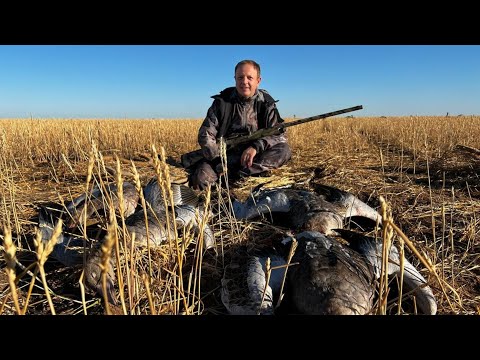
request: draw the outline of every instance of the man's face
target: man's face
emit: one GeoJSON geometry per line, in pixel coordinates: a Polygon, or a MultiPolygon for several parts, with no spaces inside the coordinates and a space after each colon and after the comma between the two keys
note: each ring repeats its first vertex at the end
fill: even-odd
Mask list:
{"type": "Polygon", "coordinates": [[[243,64],[237,68],[235,74],[236,88],[239,95],[244,97],[249,98],[254,95],[256,90],[261,82],[261,78],[256,70],[253,65],[249,64],[243,64]]]}

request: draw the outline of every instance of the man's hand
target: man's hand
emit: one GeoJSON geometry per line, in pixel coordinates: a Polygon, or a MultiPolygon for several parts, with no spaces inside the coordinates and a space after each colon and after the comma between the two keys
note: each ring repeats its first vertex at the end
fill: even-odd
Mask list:
{"type": "Polygon", "coordinates": [[[257,152],[253,147],[249,147],[243,151],[241,158],[241,166],[248,168],[252,166],[253,162],[253,160],[257,152]]]}

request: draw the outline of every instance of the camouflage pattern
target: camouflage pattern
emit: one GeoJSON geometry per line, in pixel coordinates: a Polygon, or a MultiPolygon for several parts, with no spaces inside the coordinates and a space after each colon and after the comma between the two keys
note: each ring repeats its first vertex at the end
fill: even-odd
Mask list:
{"type": "MultiPolygon", "coordinates": [[[[257,107],[255,103],[259,101],[264,102],[265,100],[263,93],[267,93],[264,89],[259,89],[254,96],[248,99],[243,99],[238,96],[236,90],[232,92],[231,98],[233,115],[230,126],[226,131],[225,137],[229,137],[236,134],[249,134],[259,129],[256,111],[257,107]]],[[[219,122],[219,101],[216,99],[208,110],[207,115],[199,129],[198,142],[202,150],[204,158],[208,160],[213,160],[219,156],[219,148],[217,142],[221,124],[219,122]]],[[[256,140],[249,144],[257,150],[257,153],[262,152],[280,143],[287,143],[286,135],[282,133],[283,134],[266,136],[261,139],[256,140]]],[[[277,108],[274,102],[267,110],[266,115],[266,127],[269,128],[279,124],[278,112],[273,110],[277,108]]]]}
{"type": "MultiPolygon", "coordinates": [[[[279,143],[263,152],[258,153],[254,158],[252,166],[248,168],[242,168],[240,165],[240,158],[244,149],[249,146],[239,146],[227,151],[227,160],[228,172],[230,179],[234,179],[239,176],[248,176],[257,174],[277,168],[285,164],[291,157],[291,151],[288,143],[279,143]]],[[[205,159],[200,161],[189,177],[189,183],[192,188],[202,190],[219,179],[219,174],[223,172],[219,158],[209,161],[205,159]]]]}

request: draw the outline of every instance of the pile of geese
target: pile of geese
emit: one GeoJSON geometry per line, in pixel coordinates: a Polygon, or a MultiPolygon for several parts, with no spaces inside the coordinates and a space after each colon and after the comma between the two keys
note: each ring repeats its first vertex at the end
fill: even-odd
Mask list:
{"type": "MultiPolygon", "coordinates": [[[[173,205],[165,204],[161,189],[156,178],[146,184],[142,190],[147,210],[146,217],[143,208],[139,201],[140,196],[135,186],[128,182],[122,182],[123,198],[122,207],[118,195],[118,189],[116,184],[109,184],[103,189],[95,187],[87,199],[86,193],[68,203],[62,211],[58,213],[44,207],[40,208],[38,227],[41,233],[41,239],[45,244],[52,238],[54,230],[60,218],[67,218],[62,224],[62,230],[50,256],[67,267],[72,267],[83,264],[84,237],[73,233],[74,229],[88,220],[95,214],[101,214],[106,211],[108,203],[106,195],[110,196],[112,206],[117,212],[122,209],[126,227],[130,234],[135,233],[135,246],[146,247],[148,241],[151,247],[159,246],[167,242],[169,238],[175,239],[174,228],[171,217],[167,216],[167,211],[170,211],[169,207],[173,207],[175,212],[175,225],[179,233],[190,227],[197,236],[203,230],[203,244],[205,249],[211,249],[215,247],[213,232],[204,219],[205,214],[203,205],[199,201],[198,195],[191,189],[183,185],[172,184],[173,205]],[[166,226],[169,217],[170,226],[166,226]],[[205,221],[205,227],[200,225],[205,221]]],[[[85,274],[86,285],[101,296],[104,296],[101,278],[102,241],[94,243],[87,256],[84,270],[85,274]]],[[[109,302],[114,305],[118,305],[115,294],[114,253],[108,267],[106,293],[109,302]]]]}
{"type": "MultiPolygon", "coordinates": [[[[229,314],[251,315],[256,314],[277,314],[283,308],[283,312],[295,314],[371,314],[377,294],[378,282],[381,275],[383,246],[383,240],[362,233],[345,229],[348,223],[366,221],[378,225],[383,220],[378,212],[352,194],[333,187],[315,184],[313,191],[289,188],[261,189],[253,192],[244,203],[233,198],[232,206],[233,214],[237,220],[249,221],[261,217],[273,224],[288,228],[294,236],[287,236],[272,247],[253,248],[244,244],[232,250],[229,264],[225,266],[220,286],[220,298],[229,314]],[[297,246],[292,258],[287,261],[294,238],[297,246]],[[268,271],[266,262],[274,270],[268,271]]],[[[67,232],[104,207],[103,192],[97,188],[92,191],[88,203],[84,194],[66,205],[64,212],[68,213],[69,219],[64,225],[51,256],[67,266],[74,266],[83,263],[83,254],[78,249],[83,248],[84,238],[67,232]]],[[[157,180],[152,180],[142,190],[147,205],[148,231],[151,246],[158,246],[175,234],[168,233],[165,203],[157,180]]],[[[186,186],[172,184],[173,198],[177,229],[191,226],[197,234],[201,231],[198,220],[206,214],[197,194],[186,186]]],[[[113,207],[123,209],[128,232],[136,234],[136,244],[146,246],[147,236],[144,210],[139,204],[139,193],[131,183],[123,182],[123,207],[117,198],[112,196],[113,207]]],[[[417,307],[421,314],[437,314],[437,304],[432,291],[424,277],[408,260],[404,258],[403,287],[414,294],[417,307]]],[[[103,297],[100,264],[101,250],[98,244],[92,248],[87,258],[85,269],[86,284],[103,297]]],[[[44,243],[50,239],[59,216],[42,207],[39,216],[39,227],[44,243]]],[[[388,256],[387,274],[392,277],[401,273],[399,250],[393,245],[388,256]]],[[[115,298],[113,265],[107,277],[107,299],[113,304],[117,303],[115,298]]],[[[215,249],[215,240],[211,229],[208,225],[203,228],[204,250],[215,249]]],[[[111,194],[116,194],[117,189],[115,184],[106,187],[111,194]]]]}

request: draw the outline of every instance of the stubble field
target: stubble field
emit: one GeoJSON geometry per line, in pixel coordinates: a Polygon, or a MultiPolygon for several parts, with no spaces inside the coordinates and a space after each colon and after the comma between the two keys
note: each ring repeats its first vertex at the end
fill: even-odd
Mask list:
{"type": "MultiPolygon", "coordinates": [[[[182,153],[197,149],[196,136],[202,120],[88,119],[0,119],[0,237],[2,248],[0,263],[0,314],[51,314],[226,314],[219,297],[220,281],[230,248],[239,244],[267,242],[284,235],[289,230],[270,226],[263,221],[234,223],[215,217],[209,220],[217,241],[217,255],[203,254],[196,245],[203,240],[188,233],[159,248],[143,249],[128,245],[129,234],[123,232],[121,219],[93,224],[97,230],[85,235],[87,245],[100,240],[108,233],[115,240],[112,245],[121,256],[117,257],[116,272],[120,306],[108,306],[98,296],[81,286],[82,267],[66,268],[51,258],[39,267],[40,257],[34,241],[39,208],[66,203],[96,185],[123,180],[144,185],[152,177],[165,183],[186,181],[186,172],[175,163],[182,153]],[[163,147],[165,156],[156,156],[155,151],[161,154],[163,147]],[[19,263],[29,270],[26,274],[19,263]]],[[[377,209],[383,196],[391,211],[394,223],[422,255],[423,262],[406,247],[406,256],[428,280],[438,300],[438,314],[480,314],[480,116],[444,117],[411,117],[333,118],[288,128],[287,135],[294,154],[291,161],[268,177],[249,179],[231,193],[244,200],[255,186],[273,187],[282,185],[305,186],[315,182],[337,187],[352,193],[377,209]]],[[[213,207],[223,205],[209,193],[202,195],[213,207]]],[[[392,300],[386,313],[397,313],[396,302],[392,300]]]]}

